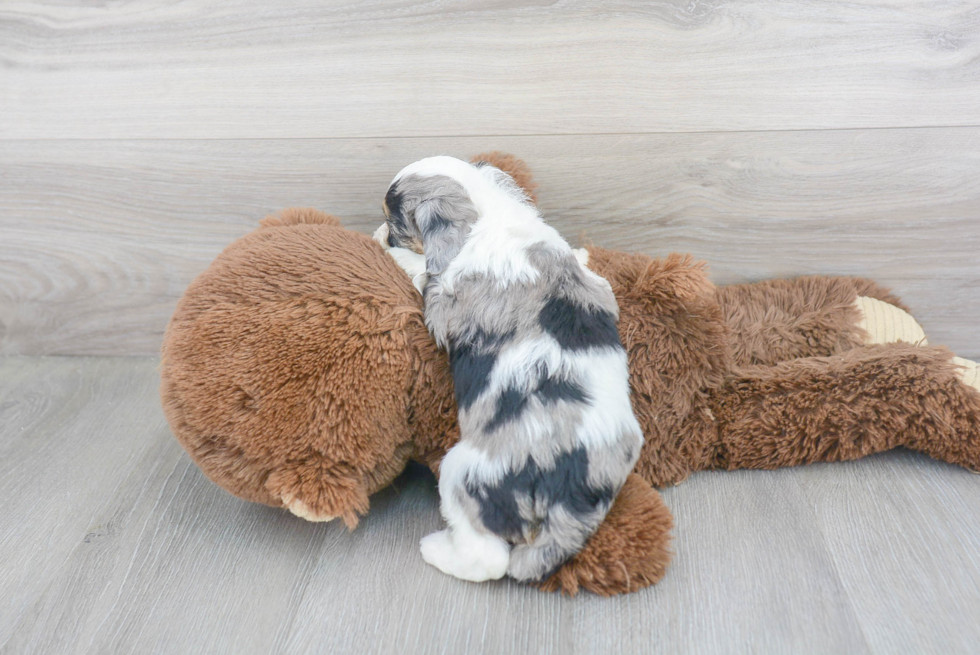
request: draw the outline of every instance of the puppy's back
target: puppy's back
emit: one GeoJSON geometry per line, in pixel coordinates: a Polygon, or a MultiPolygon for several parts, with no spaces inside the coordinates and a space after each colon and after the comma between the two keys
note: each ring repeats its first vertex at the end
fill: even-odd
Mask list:
{"type": "Polygon", "coordinates": [[[445,320],[449,326],[449,348],[459,409],[462,439],[481,454],[464,477],[459,494],[474,523],[514,544],[508,573],[519,580],[541,579],[579,550],[601,522],[639,454],[641,435],[630,405],[626,356],[616,328],[618,309],[608,283],[583,268],[568,249],[540,246],[527,249],[527,260],[537,273],[533,280],[503,285],[491,274],[481,273],[462,277],[455,282],[454,302],[443,317],[433,316],[428,320],[445,320]]]}

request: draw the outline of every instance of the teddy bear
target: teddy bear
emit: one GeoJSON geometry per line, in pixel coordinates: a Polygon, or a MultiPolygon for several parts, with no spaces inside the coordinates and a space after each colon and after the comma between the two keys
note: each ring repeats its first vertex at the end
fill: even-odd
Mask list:
{"type": "MultiPolygon", "coordinates": [[[[658,258],[587,245],[580,260],[611,284],[620,308],[619,331],[628,354],[632,405],[646,437],[640,459],[601,526],[581,551],[538,587],[573,594],[582,589],[604,595],[632,592],[660,581],[670,563],[671,514],[655,488],[679,483],[693,472],[711,469],[769,469],[817,462],[850,460],[900,446],[976,471],[980,469],[980,375],[976,364],[931,344],[898,298],[868,279],[814,276],[718,287],[710,282],[704,263],[681,253],[658,258]]],[[[189,285],[167,327],[162,350],[160,399],[174,435],[209,479],[242,499],[283,508],[310,522],[341,518],[351,530],[369,509],[370,495],[390,484],[412,459],[438,472],[440,460],[460,437],[447,355],[436,347],[424,324],[422,298],[393,256],[369,236],[345,229],[337,218],[313,209],[288,209],[261,221],[258,229],[232,243],[189,285]]],[[[536,187],[526,164],[512,156],[494,153],[476,157],[509,173],[533,200],[536,187]]]]}

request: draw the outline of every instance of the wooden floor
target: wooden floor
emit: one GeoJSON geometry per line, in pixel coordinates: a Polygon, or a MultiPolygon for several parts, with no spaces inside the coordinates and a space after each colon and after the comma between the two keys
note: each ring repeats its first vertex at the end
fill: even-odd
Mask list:
{"type": "Polygon", "coordinates": [[[6,0],[0,4],[0,357],[0,551],[0,649],[4,653],[599,653],[980,652],[980,477],[903,451],[848,464],[769,472],[700,474],[663,493],[677,520],[676,561],[657,587],[618,599],[549,596],[511,583],[464,585],[422,565],[416,542],[439,524],[432,477],[415,468],[372,501],[372,512],[353,534],[238,501],[211,485],[180,450],[163,419],[156,393],[156,359],[166,322],[188,283],[231,241],[253,229],[264,215],[287,206],[312,206],[339,215],[350,228],[369,233],[380,221],[383,190],[400,167],[422,156],[503,149],[526,159],[538,177],[543,214],[570,239],[658,255],[680,250],[707,260],[718,284],[806,274],[860,274],[892,287],[910,305],[931,339],[969,358],[980,356],[980,1],[814,0],[569,0],[357,0],[67,2],[59,0],[6,0]]]}
{"type": "Polygon", "coordinates": [[[433,477],[417,467],[373,499],[370,513],[353,534],[337,524],[309,524],[283,511],[241,502],[209,483],[171,436],[157,403],[157,361],[151,358],[10,358],[0,359],[0,498],[0,653],[556,653],[970,653],[980,645],[980,476],[907,452],[894,452],[853,463],[759,472],[702,473],[663,494],[677,521],[675,559],[664,581],[652,588],[617,599],[546,594],[506,581],[471,585],[443,575],[421,561],[417,540],[440,525],[433,477]]]}

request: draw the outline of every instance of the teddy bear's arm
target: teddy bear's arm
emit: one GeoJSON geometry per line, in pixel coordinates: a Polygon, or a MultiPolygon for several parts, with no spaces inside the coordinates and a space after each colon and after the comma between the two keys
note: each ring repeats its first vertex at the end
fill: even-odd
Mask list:
{"type": "Polygon", "coordinates": [[[723,386],[713,391],[710,403],[720,437],[712,466],[718,469],[754,468],[769,469],[815,462],[851,460],[900,446],[924,452],[932,457],[980,471],[980,391],[964,381],[963,370],[945,348],[894,343],[859,346],[837,356],[802,358],[772,366],[753,366],[737,368],[723,386]]]}

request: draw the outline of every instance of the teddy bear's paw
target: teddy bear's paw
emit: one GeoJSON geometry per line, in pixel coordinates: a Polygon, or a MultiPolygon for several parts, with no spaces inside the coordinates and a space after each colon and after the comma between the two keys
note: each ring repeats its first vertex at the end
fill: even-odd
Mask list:
{"type": "Polygon", "coordinates": [[[421,554],[425,562],[437,568],[444,573],[465,580],[475,582],[500,579],[506,572],[509,561],[510,549],[507,543],[493,535],[465,534],[453,533],[447,529],[429,535],[423,538],[420,543],[421,554]]]}
{"type": "Polygon", "coordinates": [[[345,464],[326,465],[321,455],[313,451],[306,453],[307,459],[283,464],[268,474],[265,486],[271,496],[278,498],[281,506],[297,516],[309,521],[322,522],[340,517],[349,529],[353,530],[357,525],[359,516],[365,514],[369,507],[368,493],[364,483],[364,476],[345,464]]]}
{"type": "Polygon", "coordinates": [[[901,342],[924,346],[928,344],[924,331],[911,315],[898,307],[874,298],[863,296],[858,296],[854,303],[860,313],[861,317],[857,325],[869,335],[865,341],[865,345],[883,344],[901,342]]]}
{"type": "Polygon", "coordinates": [[[296,498],[287,499],[283,497],[283,502],[287,509],[296,516],[312,522],[328,522],[337,517],[328,514],[322,513],[316,511],[300,499],[296,498]]]}

